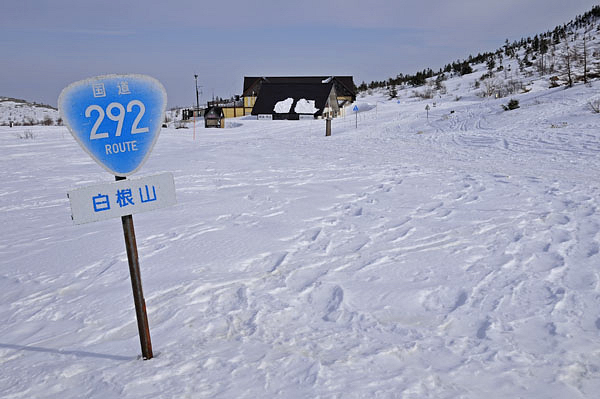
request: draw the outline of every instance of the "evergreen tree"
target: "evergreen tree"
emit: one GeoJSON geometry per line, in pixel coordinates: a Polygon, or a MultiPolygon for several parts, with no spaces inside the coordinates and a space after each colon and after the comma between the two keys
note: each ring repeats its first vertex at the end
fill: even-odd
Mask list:
{"type": "Polygon", "coordinates": [[[466,61],[464,62],[463,62],[460,68],[460,74],[463,75],[469,74],[473,72],[473,70],[469,63],[466,61]]]}
{"type": "Polygon", "coordinates": [[[388,87],[388,94],[390,99],[398,98],[397,97],[398,93],[395,85],[392,85],[388,87]]]}

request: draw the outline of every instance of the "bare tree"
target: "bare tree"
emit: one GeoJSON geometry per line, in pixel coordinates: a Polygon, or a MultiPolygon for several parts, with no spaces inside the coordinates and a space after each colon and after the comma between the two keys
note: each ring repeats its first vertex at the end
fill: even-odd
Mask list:
{"type": "Polygon", "coordinates": [[[589,102],[589,105],[593,113],[600,113],[600,99],[594,99],[589,102]]]}
{"type": "Polygon", "coordinates": [[[483,81],[483,95],[487,97],[491,97],[497,95],[499,95],[499,92],[501,84],[499,80],[495,78],[492,77],[483,81]]]}
{"type": "Polygon", "coordinates": [[[42,124],[46,126],[50,126],[53,125],[54,121],[49,115],[45,115],[44,120],[43,118],[42,124]]]}
{"type": "Polygon", "coordinates": [[[568,42],[568,37],[565,41],[565,43],[562,55],[562,59],[566,70],[567,78],[567,84],[569,87],[573,87],[572,70],[572,62],[573,64],[571,49],[568,42]]]}
{"type": "Polygon", "coordinates": [[[590,31],[591,30],[586,30],[588,31],[584,32],[583,39],[583,52],[582,56],[583,68],[583,75],[584,83],[588,84],[588,56],[589,40],[591,40],[590,31]]]}

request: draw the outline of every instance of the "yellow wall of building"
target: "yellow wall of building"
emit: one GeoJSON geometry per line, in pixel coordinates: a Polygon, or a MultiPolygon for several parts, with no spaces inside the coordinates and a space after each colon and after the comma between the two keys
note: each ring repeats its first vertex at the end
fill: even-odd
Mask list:
{"type": "MultiPolygon", "coordinates": [[[[228,107],[226,108],[222,108],[224,115],[225,118],[232,118],[236,117],[245,116],[244,108],[242,107],[228,107]]],[[[246,114],[249,114],[248,110],[246,110],[246,114]]]]}
{"type": "Polygon", "coordinates": [[[257,97],[244,97],[244,106],[252,108],[254,106],[257,97]]]}

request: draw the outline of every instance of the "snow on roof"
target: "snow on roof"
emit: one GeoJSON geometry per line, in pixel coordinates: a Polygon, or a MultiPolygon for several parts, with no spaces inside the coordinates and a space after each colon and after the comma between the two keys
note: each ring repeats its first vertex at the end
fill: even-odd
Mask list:
{"type": "Polygon", "coordinates": [[[298,114],[313,114],[313,115],[321,109],[315,107],[315,100],[309,100],[302,98],[298,100],[294,109],[294,112],[298,114]]]}
{"type": "Polygon", "coordinates": [[[264,83],[255,103],[252,111],[252,115],[276,113],[277,114],[310,114],[318,116],[323,110],[333,89],[333,81],[328,84],[316,83],[293,83],[289,84],[271,83],[264,83]],[[295,103],[295,101],[302,102],[298,107],[295,103]]]}
{"type": "Polygon", "coordinates": [[[274,109],[273,109],[275,113],[289,113],[289,112],[294,101],[294,99],[290,97],[289,97],[284,100],[280,101],[279,101],[275,104],[274,109]]]}

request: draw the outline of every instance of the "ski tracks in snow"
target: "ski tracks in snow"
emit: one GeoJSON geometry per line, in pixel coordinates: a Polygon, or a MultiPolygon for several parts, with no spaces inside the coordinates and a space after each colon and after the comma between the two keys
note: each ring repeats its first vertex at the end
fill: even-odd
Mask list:
{"type": "MultiPolygon", "coordinates": [[[[7,181],[2,206],[8,221],[1,249],[6,266],[0,280],[4,324],[0,346],[2,366],[12,371],[0,381],[14,397],[48,395],[71,395],[83,385],[89,397],[159,397],[163,391],[185,397],[372,397],[443,398],[495,396],[516,397],[549,392],[558,397],[592,397],[600,383],[597,346],[600,331],[598,262],[600,249],[599,186],[596,178],[598,143],[591,118],[568,119],[577,128],[531,126],[533,112],[498,114],[467,104],[461,109],[454,102],[443,105],[457,110],[446,119],[404,116],[401,125],[393,118],[364,121],[366,128],[341,127],[326,141],[302,130],[303,122],[262,124],[244,120],[244,129],[203,133],[202,143],[184,142],[180,134],[167,131],[155,157],[176,173],[178,207],[135,217],[144,287],[156,357],[140,366],[136,359],[138,340],[125,255],[118,221],[74,228],[69,225],[64,188],[45,176],[28,185],[7,181]]],[[[57,168],[56,157],[29,149],[31,162],[6,167],[15,176],[33,177],[39,167],[57,168]]],[[[57,155],[75,152],[58,139],[48,139],[57,155]]],[[[551,124],[564,117],[542,113],[536,123],[551,124]]],[[[83,172],[68,182],[83,180],[83,172]]]]}
{"type": "MultiPolygon", "coordinates": [[[[514,374],[510,370],[543,361],[560,347],[567,353],[569,333],[561,327],[578,323],[587,334],[597,334],[600,321],[594,318],[576,322],[569,310],[568,301],[593,302],[593,291],[599,281],[591,266],[598,254],[598,218],[594,215],[597,204],[592,196],[581,198],[584,187],[523,176],[453,171],[436,176],[411,166],[362,175],[355,170],[345,175],[339,170],[313,175],[297,175],[275,189],[275,182],[264,182],[271,192],[255,192],[243,197],[259,211],[217,216],[214,223],[193,230],[216,234],[234,224],[274,241],[263,252],[238,260],[238,277],[225,279],[220,273],[210,272],[216,283],[207,283],[198,277],[184,291],[182,303],[201,311],[186,321],[190,328],[201,328],[203,338],[200,344],[213,371],[253,367],[259,373],[265,392],[336,394],[373,383],[356,377],[361,368],[370,367],[380,373],[380,385],[371,385],[371,394],[392,394],[398,385],[406,386],[406,394],[466,393],[456,381],[466,384],[476,370],[505,373],[512,393],[516,386],[532,386],[531,377],[514,374]],[[242,353],[227,366],[222,363],[224,347],[214,342],[243,342],[242,353]],[[303,218],[284,225],[303,228],[279,236],[274,233],[288,217],[303,218]],[[409,382],[422,367],[432,369],[431,381],[409,382]],[[527,330],[539,329],[543,340],[531,340],[527,330]],[[541,201],[549,193],[557,199],[549,204],[541,201]],[[427,356],[426,347],[439,354],[435,357],[427,356]],[[312,190],[319,187],[331,187],[325,191],[312,190]],[[586,203],[584,209],[570,205],[586,203]],[[284,387],[280,381],[296,382],[284,387]],[[591,271],[581,272],[582,263],[591,271]],[[262,230],[266,224],[276,230],[262,230]],[[267,367],[274,362],[281,367],[267,367]]],[[[572,374],[581,368],[590,373],[594,365],[581,354],[565,357],[564,368],[555,376],[538,376],[561,386],[564,381],[580,381],[572,374]]]]}

